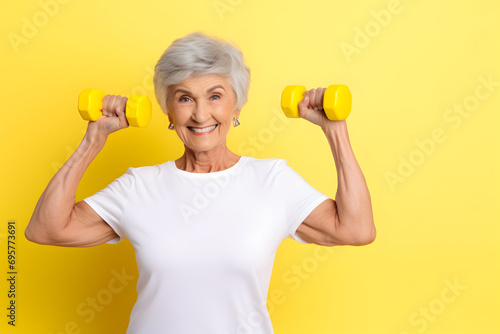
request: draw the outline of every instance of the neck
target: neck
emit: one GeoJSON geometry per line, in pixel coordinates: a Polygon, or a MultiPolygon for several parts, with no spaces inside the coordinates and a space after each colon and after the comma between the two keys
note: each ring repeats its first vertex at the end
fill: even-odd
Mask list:
{"type": "Polygon", "coordinates": [[[175,161],[177,168],[188,172],[199,173],[206,173],[222,171],[235,165],[239,160],[240,156],[237,155],[229,150],[226,145],[224,145],[209,151],[194,151],[185,146],[185,151],[183,155],[175,161]]]}

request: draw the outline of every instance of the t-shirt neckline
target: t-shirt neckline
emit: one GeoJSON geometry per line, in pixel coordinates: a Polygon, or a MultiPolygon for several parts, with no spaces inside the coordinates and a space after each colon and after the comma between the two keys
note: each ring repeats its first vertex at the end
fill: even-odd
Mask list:
{"type": "Polygon", "coordinates": [[[179,169],[176,165],[174,160],[169,161],[169,163],[172,169],[178,173],[182,175],[197,177],[203,177],[207,175],[213,177],[211,176],[221,175],[225,174],[232,173],[238,169],[241,165],[243,165],[246,160],[247,157],[243,156],[240,156],[240,159],[232,166],[226,169],[219,171],[215,172],[201,173],[189,172],[179,169]]]}

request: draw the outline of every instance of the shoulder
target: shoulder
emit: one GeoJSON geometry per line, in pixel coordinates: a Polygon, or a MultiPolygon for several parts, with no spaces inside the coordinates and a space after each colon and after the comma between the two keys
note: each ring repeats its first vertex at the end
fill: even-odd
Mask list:
{"type": "Polygon", "coordinates": [[[245,168],[252,169],[267,172],[278,172],[288,167],[287,161],[283,159],[277,158],[269,158],[259,159],[251,157],[245,156],[244,157],[246,160],[245,168]]]}
{"type": "Polygon", "coordinates": [[[161,164],[150,166],[130,167],[126,170],[125,174],[136,179],[144,179],[157,177],[162,174],[163,174],[167,171],[170,161],[161,164]]]}
{"type": "Polygon", "coordinates": [[[246,156],[242,156],[247,160],[247,166],[258,167],[265,168],[265,167],[269,168],[273,168],[286,166],[288,165],[286,160],[279,158],[264,158],[260,159],[246,156]]]}

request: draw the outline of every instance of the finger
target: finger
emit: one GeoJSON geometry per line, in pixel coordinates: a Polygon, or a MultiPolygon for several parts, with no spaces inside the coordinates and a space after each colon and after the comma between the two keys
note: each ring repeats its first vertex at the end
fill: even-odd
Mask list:
{"type": "Polygon", "coordinates": [[[104,99],[103,100],[103,115],[107,116],[108,117],[113,117],[117,114],[115,114],[116,104],[116,96],[112,95],[106,95],[104,99]]]}
{"type": "Polygon", "coordinates": [[[316,101],[316,105],[318,108],[318,110],[323,110],[323,100],[325,89],[320,87],[317,88],[316,101]]]}
{"type": "Polygon", "coordinates": [[[314,89],[314,98],[312,99],[310,104],[313,109],[316,110],[321,110],[322,107],[321,102],[321,90],[319,87],[318,89],[314,89]]]}
{"type": "Polygon", "coordinates": [[[121,97],[119,96],[113,95],[110,100],[110,107],[108,111],[109,116],[113,117],[117,117],[117,109],[119,108],[121,101],[121,97]]]}
{"type": "Polygon", "coordinates": [[[316,100],[316,90],[314,89],[310,89],[309,92],[310,99],[308,107],[312,109],[318,110],[316,108],[315,102],[316,100]]]}
{"type": "Polygon", "coordinates": [[[310,117],[311,113],[315,113],[315,112],[310,106],[310,102],[311,100],[310,95],[307,95],[304,92],[304,95],[306,95],[304,98],[298,105],[299,116],[303,118],[307,119],[310,117]]]}
{"type": "Polygon", "coordinates": [[[318,87],[320,88],[314,89],[314,98],[312,99],[310,104],[312,109],[319,111],[320,111],[323,109],[322,100],[323,92],[321,88],[322,87],[318,87]]]}
{"type": "Polygon", "coordinates": [[[300,109],[304,109],[308,108],[310,99],[308,90],[307,91],[303,93],[303,97],[304,97],[302,101],[300,103],[299,101],[298,108],[300,109]]]}
{"type": "Polygon", "coordinates": [[[309,121],[315,124],[320,124],[324,115],[324,113],[317,111],[310,107],[310,99],[308,95],[304,100],[304,104],[299,104],[299,109],[298,107],[300,117],[309,121]]]}
{"type": "Polygon", "coordinates": [[[102,101],[102,112],[104,116],[107,116],[108,105],[109,101],[109,95],[105,95],[102,101]]]}
{"type": "Polygon", "coordinates": [[[117,113],[118,123],[120,127],[121,128],[125,128],[129,126],[129,124],[124,111],[119,109],[118,108],[117,113]]]}
{"type": "Polygon", "coordinates": [[[118,97],[116,102],[117,102],[116,112],[118,112],[118,110],[122,111],[124,114],[126,110],[126,105],[128,98],[126,97],[118,97]]]}
{"type": "Polygon", "coordinates": [[[120,104],[116,111],[117,116],[119,119],[119,121],[120,127],[124,128],[129,126],[128,119],[127,121],[126,114],[126,105],[128,98],[124,97],[123,96],[120,100],[120,104]]]}

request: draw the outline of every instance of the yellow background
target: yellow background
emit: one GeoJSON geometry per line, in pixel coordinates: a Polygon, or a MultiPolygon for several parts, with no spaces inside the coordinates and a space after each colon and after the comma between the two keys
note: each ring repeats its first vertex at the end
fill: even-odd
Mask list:
{"type": "Polygon", "coordinates": [[[83,88],[98,88],[113,94],[147,93],[154,101],[153,122],[145,129],[130,128],[111,135],[105,147],[86,172],[77,193],[77,201],[90,196],[133,167],[158,164],[178,158],[184,149],[153,98],[152,69],[161,54],[173,40],[195,30],[236,42],[252,71],[249,101],[241,113],[241,126],[230,131],[227,145],[237,153],[262,158],[283,158],[313,186],[333,198],[336,190],[336,174],[328,143],[320,129],[304,120],[284,118],[279,108],[281,90],[287,84],[302,84],[309,88],[338,83],[348,84],[353,94],[353,111],[348,121],[351,143],[371,190],[378,235],[375,243],[364,247],[337,247],[328,250],[287,240],[278,250],[267,303],[276,333],[399,334],[430,333],[500,333],[500,288],[499,138],[500,72],[500,4],[494,0],[443,1],[415,0],[329,1],[199,0],[171,1],[24,0],[5,4],[0,14],[1,86],[2,115],[0,125],[1,187],[0,198],[1,278],[0,283],[0,333],[124,333],[135,298],[136,263],[129,242],[83,249],[42,246],[25,241],[23,233],[39,197],[54,173],[80,143],[87,125],[76,111],[77,96],[83,88]],[[17,327],[7,325],[7,221],[17,221],[17,327]],[[118,272],[134,277],[121,285],[112,277],[118,272]],[[88,301],[97,300],[99,309],[91,320],[88,301]],[[462,116],[452,110],[468,103],[469,113],[462,116]],[[490,92],[480,79],[496,82],[490,92]],[[421,150],[416,142],[428,144],[421,150]]]}

